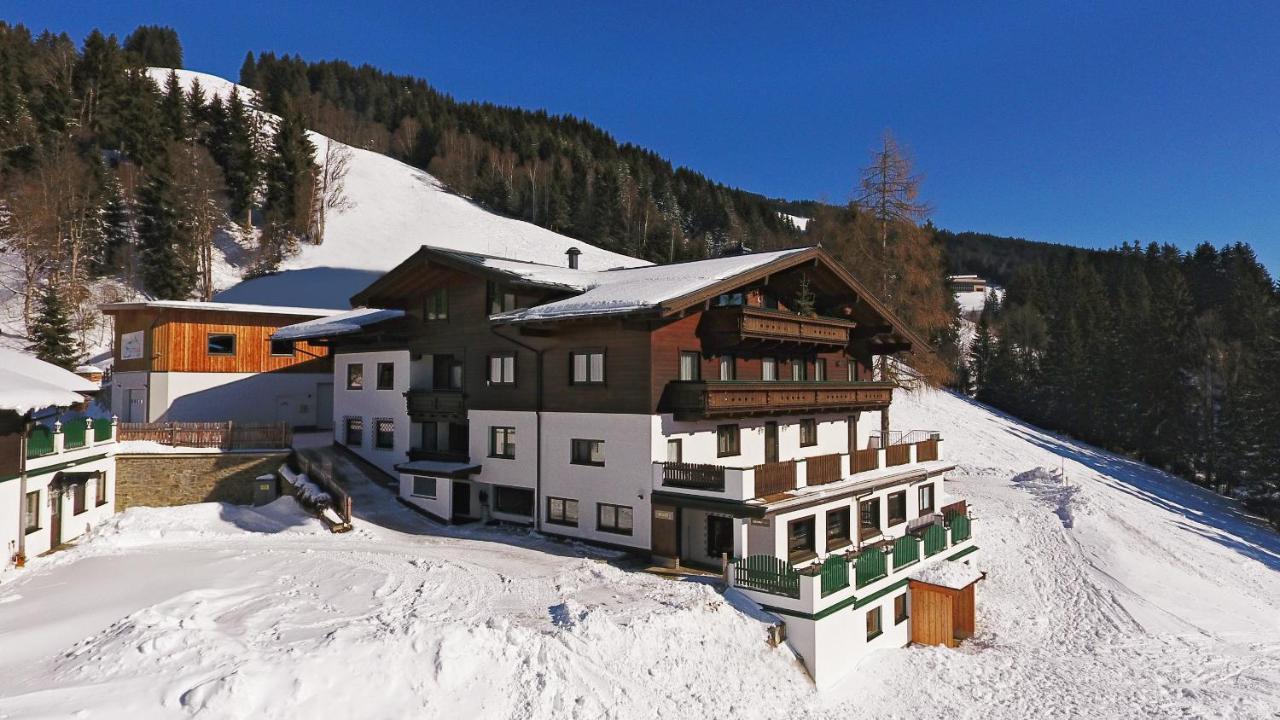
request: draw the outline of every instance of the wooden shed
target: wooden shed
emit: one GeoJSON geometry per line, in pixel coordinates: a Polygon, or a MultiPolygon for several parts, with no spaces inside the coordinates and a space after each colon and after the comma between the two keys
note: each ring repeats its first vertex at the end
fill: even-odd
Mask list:
{"type": "Polygon", "coordinates": [[[911,641],[915,643],[954,647],[975,633],[975,584],[986,575],[974,571],[969,573],[950,573],[954,577],[946,578],[910,579],[908,583],[910,597],[911,641]]]}

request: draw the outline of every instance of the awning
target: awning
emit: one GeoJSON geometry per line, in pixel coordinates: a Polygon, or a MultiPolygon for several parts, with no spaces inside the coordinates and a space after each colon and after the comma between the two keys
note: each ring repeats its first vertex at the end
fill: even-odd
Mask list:
{"type": "Polygon", "coordinates": [[[703,510],[728,515],[737,518],[763,518],[767,509],[764,505],[748,504],[736,501],[656,491],[651,494],[652,502],[684,508],[703,510]]]}
{"type": "Polygon", "coordinates": [[[481,466],[477,464],[424,460],[418,460],[394,466],[397,471],[412,474],[418,474],[441,477],[465,477],[480,471],[481,466]]]}

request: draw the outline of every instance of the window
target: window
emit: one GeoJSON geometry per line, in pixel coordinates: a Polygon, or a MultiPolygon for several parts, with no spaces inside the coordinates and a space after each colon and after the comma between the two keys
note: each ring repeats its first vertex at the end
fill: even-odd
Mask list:
{"type": "Polygon", "coordinates": [[[867,640],[869,641],[877,637],[882,633],[881,618],[881,607],[876,607],[867,612],[866,620],[867,640]]]}
{"type": "Polygon", "coordinates": [[[516,359],[514,354],[488,356],[488,383],[493,384],[515,384],[515,363],[516,359]]]}
{"type": "Polygon", "coordinates": [[[270,340],[270,354],[273,356],[287,356],[291,357],[295,355],[295,344],[293,340],[270,340]]]}
{"type": "Polygon", "coordinates": [[[574,527],[578,527],[578,500],[550,497],[546,500],[548,504],[546,521],[549,523],[574,527]]]}
{"type": "Polygon", "coordinates": [[[814,365],[814,380],[820,382],[826,381],[827,377],[826,370],[826,359],[816,359],[814,365]]]}
{"type": "Polygon", "coordinates": [[[363,418],[357,417],[349,417],[345,419],[345,444],[349,447],[358,447],[362,446],[363,434],[363,418]]]}
{"type": "Polygon", "coordinates": [[[72,484],[71,489],[73,500],[73,514],[78,515],[84,513],[86,509],[87,482],[81,481],[72,484]]]}
{"type": "Polygon", "coordinates": [[[571,439],[571,463],[581,465],[605,466],[604,454],[604,441],[588,439],[571,439]]]}
{"type": "Polygon", "coordinates": [[[429,292],[426,297],[424,303],[424,319],[429,321],[448,320],[448,298],[446,288],[441,287],[429,292]]]}
{"type": "Polygon", "coordinates": [[[909,618],[908,612],[907,593],[902,593],[894,598],[894,609],[895,625],[900,624],[909,618]]]}
{"type": "Polygon", "coordinates": [[[778,379],[777,372],[777,362],[776,358],[766,357],[762,359],[762,380],[767,381],[775,381],[778,379]]]}
{"type": "Polygon", "coordinates": [[[375,420],[375,431],[374,444],[377,449],[390,449],[394,448],[395,440],[395,432],[394,421],[391,419],[382,418],[375,420]]]}
{"type": "Polygon", "coordinates": [[[433,421],[420,422],[419,439],[419,443],[417,449],[427,451],[437,451],[439,448],[439,426],[437,422],[433,421]]]}
{"type": "Polygon", "coordinates": [[[449,354],[438,354],[432,356],[432,384],[434,389],[460,390],[463,386],[463,365],[462,361],[449,354]]]}
{"type": "Polygon", "coordinates": [[[24,508],[24,525],[26,533],[34,532],[40,529],[40,490],[26,493],[24,508]]]}
{"type": "Polygon", "coordinates": [[[579,351],[570,353],[571,363],[571,384],[601,384],[605,382],[604,363],[604,351],[579,351]]]}
{"type": "Polygon", "coordinates": [[[730,381],[736,379],[736,358],[732,355],[722,355],[719,359],[719,379],[722,381],[730,381]]]}
{"type": "Polygon", "coordinates": [[[696,381],[701,379],[700,374],[700,354],[695,351],[681,351],[679,358],[679,379],[683,381],[696,381]]]}
{"type": "Polygon", "coordinates": [[[852,382],[857,380],[856,362],[851,359],[847,363],[847,380],[852,382]]]}
{"type": "Polygon", "coordinates": [[[490,457],[511,459],[515,457],[515,427],[506,427],[492,426],[490,430],[490,457]]]}
{"type": "Polygon", "coordinates": [[[743,293],[739,292],[722,294],[717,297],[714,304],[717,306],[740,306],[745,304],[745,297],[743,293]]]}
{"type": "Polygon", "coordinates": [[[667,442],[667,462],[682,462],[682,440],[678,439],[669,439],[667,442]]]}
{"type": "Polygon", "coordinates": [[[100,472],[97,476],[95,484],[95,505],[100,506],[104,505],[108,502],[107,495],[107,477],[105,473],[100,472]]]}
{"type": "Polygon", "coordinates": [[[517,301],[515,293],[508,288],[498,283],[488,282],[489,312],[491,315],[514,310],[517,308],[517,301]]]}
{"type": "Polygon", "coordinates": [[[798,562],[816,556],[815,547],[815,519],[812,515],[806,518],[795,520],[788,523],[788,555],[791,562],[798,562]]]}
{"type": "Polygon", "coordinates": [[[433,498],[437,498],[437,478],[432,477],[418,476],[412,476],[412,495],[416,497],[433,498]]]}
{"type": "Polygon", "coordinates": [[[803,381],[807,379],[807,370],[806,361],[802,360],[793,360],[791,363],[791,381],[803,381]]]}
{"type": "Polygon", "coordinates": [[[918,490],[919,506],[919,510],[918,514],[922,516],[934,512],[934,485],[930,482],[929,484],[921,485],[918,490]]]}
{"type": "Polygon", "coordinates": [[[850,524],[850,507],[846,507],[835,510],[827,510],[826,515],[826,548],[828,552],[851,543],[850,524]]]}
{"type": "Polygon", "coordinates": [[[800,439],[799,443],[801,447],[808,447],[817,445],[817,428],[815,419],[810,418],[800,420],[799,424],[800,434],[800,439]]]}
{"type": "Polygon", "coordinates": [[[735,423],[717,426],[717,445],[718,457],[734,456],[740,454],[740,428],[735,423]]]}
{"type": "Polygon", "coordinates": [[[233,334],[207,334],[207,352],[209,355],[222,356],[230,356],[235,355],[236,349],[236,336],[233,334]]]}
{"type": "Polygon", "coordinates": [[[876,535],[880,533],[880,500],[877,498],[862,501],[859,505],[860,519],[859,517],[860,534],[863,539],[876,535]]]}
{"type": "Polygon", "coordinates": [[[631,535],[633,527],[633,512],[631,507],[611,504],[598,503],[597,529],[601,531],[620,534],[631,535]]]}
{"type": "Polygon", "coordinates": [[[900,491],[888,495],[887,509],[888,511],[888,525],[891,526],[902,523],[906,521],[906,491],[900,491]]]}
{"type": "Polygon", "coordinates": [[[377,364],[377,390],[393,390],[395,379],[394,363],[390,362],[381,362],[377,364]]]}
{"type": "Polygon", "coordinates": [[[346,386],[348,390],[361,390],[363,387],[363,363],[353,363],[347,365],[347,384],[346,386]]]}
{"type": "Polygon", "coordinates": [[[534,509],[534,493],[531,489],[500,486],[494,486],[494,508],[496,512],[512,515],[532,517],[534,509]]]}

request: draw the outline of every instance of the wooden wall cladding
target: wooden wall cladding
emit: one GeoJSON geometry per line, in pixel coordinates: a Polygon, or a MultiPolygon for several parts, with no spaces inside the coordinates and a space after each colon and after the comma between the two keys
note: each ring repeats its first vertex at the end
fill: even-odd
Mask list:
{"type": "Polygon", "coordinates": [[[147,335],[143,360],[117,361],[116,371],[152,370],[158,372],[216,372],[239,373],[262,372],[329,372],[332,366],[327,348],[306,342],[296,342],[293,355],[271,355],[270,335],[281,327],[310,319],[303,316],[210,311],[206,310],[150,309],[139,311],[124,311],[117,314],[115,335],[117,356],[122,333],[141,330],[147,335]],[[235,336],[235,353],[231,355],[212,355],[207,352],[210,334],[231,334],[235,336]]]}

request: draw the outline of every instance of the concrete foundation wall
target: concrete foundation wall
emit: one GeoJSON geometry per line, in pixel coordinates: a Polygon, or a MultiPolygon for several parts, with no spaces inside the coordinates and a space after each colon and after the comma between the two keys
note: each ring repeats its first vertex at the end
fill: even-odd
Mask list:
{"type": "Polygon", "coordinates": [[[115,504],[118,511],[134,506],[162,507],[216,501],[247,505],[253,502],[255,477],[275,472],[288,456],[286,451],[271,453],[225,453],[120,455],[116,456],[115,504]]]}

